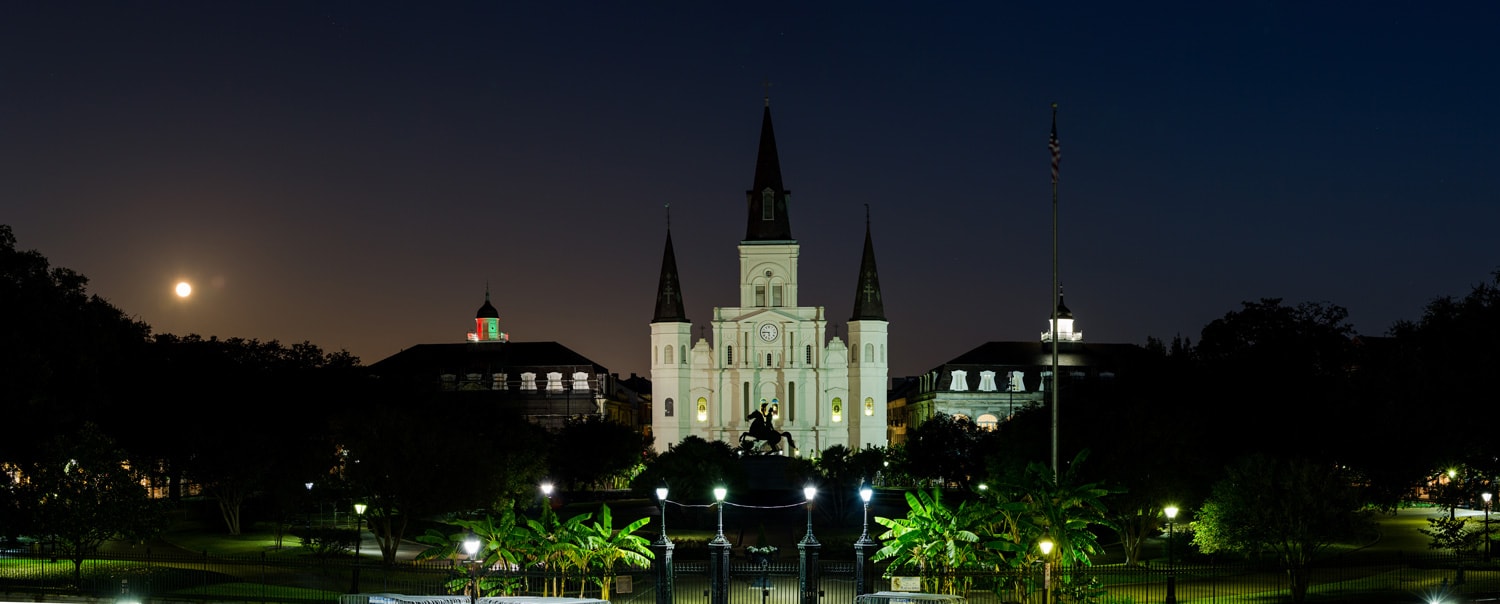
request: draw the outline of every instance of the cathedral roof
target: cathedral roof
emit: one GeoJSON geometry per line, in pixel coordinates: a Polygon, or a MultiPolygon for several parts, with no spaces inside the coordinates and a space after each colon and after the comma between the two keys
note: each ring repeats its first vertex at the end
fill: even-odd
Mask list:
{"type": "Polygon", "coordinates": [[[863,253],[859,271],[853,315],[850,321],[869,320],[875,320],[886,321],[885,317],[870,227],[867,221],[863,253]]]}
{"type": "Polygon", "coordinates": [[[656,301],[654,317],[652,323],[672,322],[681,323],[690,323],[686,316],[680,288],[680,282],[670,230],[668,230],[663,257],[656,301]]]}
{"type": "Polygon", "coordinates": [[[751,189],[747,191],[748,213],[745,241],[792,241],[788,211],[788,196],[790,192],[784,189],[768,99],[763,114],[763,120],[754,177],[751,189]]]}

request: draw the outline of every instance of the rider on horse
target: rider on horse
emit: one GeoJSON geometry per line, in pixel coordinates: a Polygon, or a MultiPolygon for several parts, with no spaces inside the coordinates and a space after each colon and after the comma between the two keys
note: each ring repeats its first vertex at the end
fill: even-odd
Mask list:
{"type": "Polygon", "coordinates": [[[776,414],[776,408],[768,406],[768,403],[762,402],[759,409],[751,413],[747,418],[750,422],[748,435],[756,439],[769,442],[775,450],[780,451],[779,441],[784,437],[788,441],[788,445],[795,449],[795,445],[789,432],[777,432],[770,422],[772,417],[776,414]]]}

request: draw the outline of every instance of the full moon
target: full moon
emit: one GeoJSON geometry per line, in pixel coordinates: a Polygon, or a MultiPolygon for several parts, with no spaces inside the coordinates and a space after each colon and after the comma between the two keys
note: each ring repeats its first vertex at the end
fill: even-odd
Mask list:
{"type": "Polygon", "coordinates": [[[185,298],[191,295],[192,291],[192,287],[189,283],[185,282],[179,282],[175,287],[175,292],[178,297],[185,298]]]}

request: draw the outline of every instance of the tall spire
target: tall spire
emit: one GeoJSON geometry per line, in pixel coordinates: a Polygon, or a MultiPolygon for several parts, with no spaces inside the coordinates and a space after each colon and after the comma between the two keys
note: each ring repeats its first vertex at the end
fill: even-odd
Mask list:
{"type": "Polygon", "coordinates": [[[853,315],[850,321],[867,320],[886,321],[876,265],[867,206],[866,205],[866,232],[863,253],[860,267],[853,315]]]}
{"type": "Polygon", "coordinates": [[[654,316],[652,323],[672,322],[681,323],[690,323],[685,314],[684,306],[680,290],[678,273],[670,230],[668,229],[659,282],[654,316]]]}
{"type": "Polygon", "coordinates": [[[745,241],[789,241],[793,239],[787,210],[789,191],[785,190],[782,179],[769,104],[768,95],[764,110],[758,154],[752,188],[746,192],[748,204],[747,228],[745,241]]]}

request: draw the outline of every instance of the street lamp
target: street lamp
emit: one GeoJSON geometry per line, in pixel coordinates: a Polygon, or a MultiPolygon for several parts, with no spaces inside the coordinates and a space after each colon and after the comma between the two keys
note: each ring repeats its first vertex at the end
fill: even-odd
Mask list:
{"type": "Polygon", "coordinates": [[[868,556],[868,549],[874,545],[868,534],[868,519],[870,503],[873,495],[873,489],[866,483],[862,483],[858,492],[859,496],[863,503],[863,509],[862,534],[855,543],[856,563],[855,572],[856,596],[870,593],[867,577],[866,567],[868,556]]]}
{"type": "Polygon", "coordinates": [[[1490,517],[1490,510],[1492,498],[1492,493],[1484,491],[1481,495],[1484,502],[1485,512],[1484,526],[1485,542],[1484,561],[1488,562],[1491,558],[1491,539],[1489,527],[1490,517]]]}
{"type": "Polygon", "coordinates": [[[1039,548],[1043,557],[1043,565],[1044,575],[1043,580],[1044,604],[1050,604],[1051,600],[1051,554],[1054,548],[1055,544],[1050,538],[1043,538],[1039,543],[1039,548]]]}
{"type": "Polygon", "coordinates": [[[708,544],[710,552],[710,583],[711,591],[710,604],[728,604],[728,593],[729,555],[730,545],[723,533],[723,514],[724,500],[727,494],[727,488],[720,486],[713,489],[718,515],[718,525],[716,535],[708,544]]]}
{"type": "Polygon", "coordinates": [[[1167,550],[1169,571],[1169,575],[1167,581],[1166,604],[1176,604],[1175,589],[1175,566],[1173,556],[1174,526],[1175,518],[1179,510],[1176,506],[1169,505],[1162,509],[1168,521],[1169,533],[1167,544],[1167,550]]]}
{"type": "Polygon", "coordinates": [[[481,542],[478,536],[472,530],[468,530],[462,543],[462,547],[467,556],[467,561],[470,568],[470,572],[469,593],[471,602],[477,601],[478,591],[477,581],[478,569],[475,558],[480,549],[481,542]]]}
{"type": "Polygon", "coordinates": [[[356,502],[353,506],[357,516],[356,532],[355,537],[356,544],[355,559],[355,565],[353,569],[351,593],[360,593],[359,583],[360,567],[360,555],[362,540],[362,521],[363,515],[367,508],[366,504],[362,502],[356,502]]]}
{"type": "Polygon", "coordinates": [[[673,553],[674,545],[667,535],[665,508],[667,500],[668,488],[664,481],[661,486],[656,489],[660,507],[662,524],[658,539],[651,547],[657,554],[654,566],[656,571],[657,585],[656,604],[672,604],[673,553]]]}
{"type": "Polygon", "coordinates": [[[809,484],[803,488],[803,492],[806,499],[807,519],[807,527],[805,537],[798,545],[800,561],[800,582],[801,604],[818,604],[819,596],[819,574],[818,561],[820,546],[813,533],[812,520],[812,510],[817,491],[816,487],[809,484]]]}

